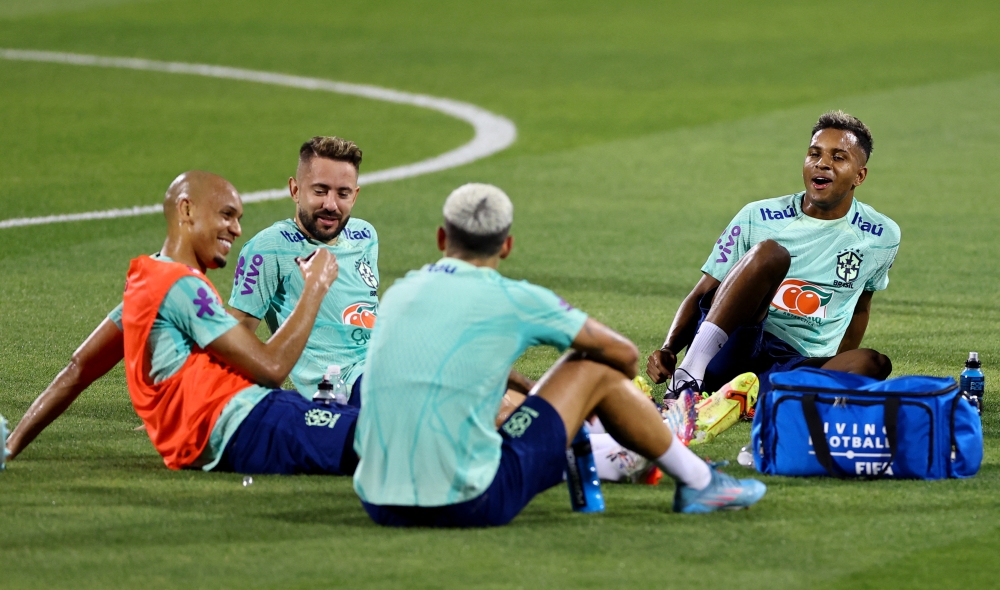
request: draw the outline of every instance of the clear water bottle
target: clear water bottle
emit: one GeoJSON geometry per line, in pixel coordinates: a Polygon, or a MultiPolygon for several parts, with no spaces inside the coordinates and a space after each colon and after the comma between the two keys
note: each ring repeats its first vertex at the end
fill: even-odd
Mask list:
{"type": "Polygon", "coordinates": [[[328,369],[329,378],[333,385],[333,391],[334,401],[339,404],[347,404],[348,400],[349,394],[345,381],[341,378],[341,369],[339,365],[331,365],[328,369]]]}
{"type": "Polygon", "coordinates": [[[567,463],[566,472],[571,504],[574,511],[588,513],[604,511],[605,506],[590,441],[588,425],[584,423],[566,451],[567,463]]]}
{"type": "Polygon", "coordinates": [[[328,405],[335,401],[334,392],[334,387],[329,369],[319,384],[317,390],[314,394],[312,400],[316,402],[328,405]]]}
{"type": "Polygon", "coordinates": [[[8,452],[6,448],[6,442],[9,434],[8,429],[8,424],[5,418],[0,414],[0,473],[5,469],[6,460],[8,452]]]}
{"type": "Polygon", "coordinates": [[[967,392],[969,396],[976,398],[980,413],[983,406],[983,399],[985,387],[984,373],[981,369],[981,364],[977,352],[970,352],[969,357],[965,364],[965,369],[960,376],[960,388],[963,392],[967,392]]]}

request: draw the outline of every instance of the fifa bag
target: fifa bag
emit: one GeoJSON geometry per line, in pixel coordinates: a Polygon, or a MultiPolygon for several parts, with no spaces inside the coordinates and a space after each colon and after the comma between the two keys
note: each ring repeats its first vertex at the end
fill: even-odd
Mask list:
{"type": "Polygon", "coordinates": [[[751,432],[754,463],[759,472],[770,475],[815,476],[916,479],[967,478],[977,474],[983,457],[982,425],[976,408],[960,391],[955,379],[921,376],[905,376],[883,381],[846,373],[810,368],[800,368],[770,376],[771,391],[760,394],[751,432]]]}

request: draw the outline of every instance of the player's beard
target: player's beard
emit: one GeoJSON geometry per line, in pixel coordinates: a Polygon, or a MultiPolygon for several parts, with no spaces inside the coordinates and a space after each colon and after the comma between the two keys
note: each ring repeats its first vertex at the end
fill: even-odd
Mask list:
{"type": "Polygon", "coordinates": [[[341,217],[322,210],[318,211],[317,214],[311,214],[300,208],[297,213],[297,217],[303,228],[309,235],[313,239],[323,242],[328,242],[338,237],[343,230],[350,218],[350,216],[341,217]],[[338,219],[338,225],[333,230],[323,230],[318,227],[317,218],[330,219],[338,219]]]}

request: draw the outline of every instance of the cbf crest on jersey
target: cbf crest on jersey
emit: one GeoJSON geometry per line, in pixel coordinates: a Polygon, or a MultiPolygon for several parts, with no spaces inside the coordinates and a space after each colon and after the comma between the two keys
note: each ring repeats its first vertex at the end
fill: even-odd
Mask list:
{"type": "Polygon", "coordinates": [[[372,289],[377,289],[379,282],[373,270],[367,261],[362,259],[355,264],[357,271],[365,284],[372,289]]]}
{"type": "Polygon", "coordinates": [[[862,261],[862,257],[860,252],[848,250],[838,254],[836,258],[836,275],[839,280],[834,282],[834,286],[853,288],[853,282],[859,277],[862,261]]]}

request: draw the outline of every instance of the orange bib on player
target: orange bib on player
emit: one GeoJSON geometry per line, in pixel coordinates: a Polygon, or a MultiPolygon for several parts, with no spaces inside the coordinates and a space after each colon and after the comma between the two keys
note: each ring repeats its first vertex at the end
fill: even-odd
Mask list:
{"type": "MultiPolygon", "coordinates": [[[[190,465],[202,454],[208,443],[211,432],[226,403],[238,392],[253,385],[251,381],[204,350],[195,347],[185,363],[175,374],[159,383],[153,383],[149,376],[149,361],[148,338],[160,306],[170,289],[178,280],[188,275],[205,279],[203,274],[181,263],[156,261],[145,255],[131,261],[125,290],[123,307],[124,355],[129,393],[135,410],[144,423],[150,438],[168,468],[179,469],[190,465]]],[[[212,286],[214,297],[219,296],[212,286]]]]}

